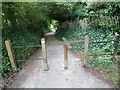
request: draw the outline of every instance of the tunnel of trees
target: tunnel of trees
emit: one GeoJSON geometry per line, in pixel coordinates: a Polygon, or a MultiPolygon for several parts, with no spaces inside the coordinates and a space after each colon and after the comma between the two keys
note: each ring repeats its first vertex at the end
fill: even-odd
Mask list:
{"type": "MultiPolygon", "coordinates": [[[[11,67],[8,57],[4,41],[9,39],[11,40],[13,45],[23,46],[28,45],[39,45],[40,41],[40,40],[44,35],[46,33],[51,31],[51,29],[50,25],[52,25],[56,27],[60,26],[63,22],[73,22],[76,24],[71,28],[58,28],[56,34],[60,37],[66,37],[67,40],[71,40],[73,41],[83,39],[85,35],[88,35],[92,37],[91,40],[96,41],[105,40],[107,41],[115,39],[115,33],[119,34],[120,32],[120,16],[120,3],[118,2],[90,2],[40,2],[3,2],[2,5],[2,48],[2,57],[1,55],[2,61],[2,66],[1,70],[2,74],[2,77],[6,78],[13,74],[15,72],[14,71],[11,67]],[[87,18],[90,24],[88,28],[81,28],[77,23],[77,21],[82,20],[85,18],[87,18]],[[105,18],[98,22],[99,21],[95,22],[98,17],[99,19],[102,17],[106,17],[106,21],[105,18]],[[107,21],[108,23],[105,22],[107,21]]],[[[96,62],[94,57],[90,60],[90,64],[91,62],[93,66],[98,66],[98,63],[101,67],[101,71],[108,70],[106,73],[110,73],[108,77],[115,83],[116,83],[118,76],[117,78],[116,69],[117,65],[116,64],[117,62],[110,57],[112,56],[101,56],[96,62]]],[[[15,52],[16,59],[23,59],[27,58],[37,50],[39,48],[23,48],[25,49],[20,48],[22,49],[17,49],[13,52],[15,52]]],[[[99,49],[98,53],[99,52],[109,52],[113,49],[112,44],[102,44],[102,47],[98,45],[100,48],[95,48],[97,45],[93,45],[89,48],[99,49]]],[[[75,51],[80,51],[82,48],[82,46],[76,45],[72,45],[72,50],[75,51]]],[[[22,68],[20,67],[23,62],[16,62],[19,70],[22,68]]],[[[119,52],[120,52],[118,46],[120,44],[117,44],[113,46],[118,47],[114,49],[119,51],[115,53],[120,54],[119,52]]],[[[93,52],[94,53],[97,51],[93,52]]]]}

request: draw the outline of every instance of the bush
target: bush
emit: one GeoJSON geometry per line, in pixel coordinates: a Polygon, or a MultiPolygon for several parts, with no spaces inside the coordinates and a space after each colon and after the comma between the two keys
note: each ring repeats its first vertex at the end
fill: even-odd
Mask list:
{"type": "MultiPolygon", "coordinates": [[[[3,48],[2,51],[2,59],[3,57],[2,63],[2,67],[1,71],[2,69],[1,73],[3,78],[6,77],[6,78],[10,76],[9,75],[13,74],[14,72],[13,68],[12,68],[10,63],[9,60],[5,44],[5,42],[4,44],[5,40],[9,40],[7,39],[11,40],[12,44],[12,46],[23,46],[40,45],[41,35],[37,33],[35,33],[28,31],[18,31],[20,32],[16,32],[11,35],[9,35],[5,37],[2,38],[3,43],[2,48],[3,48]]],[[[15,60],[24,59],[30,58],[29,57],[30,55],[34,53],[37,49],[37,48],[26,47],[24,48],[17,48],[13,49],[15,58],[15,60]]],[[[21,61],[17,62],[16,60],[16,63],[19,71],[21,65],[23,62],[21,61]]]]}
{"type": "MultiPolygon", "coordinates": [[[[56,34],[60,37],[65,37],[67,41],[80,41],[84,42],[84,39],[87,34],[90,38],[90,42],[97,41],[110,41],[115,39],[115,35],[110,31],[100,28],[96,28],[92,27],[82,28],[78,25],[76,24],[74,27],[70,28],[62,28],[58,30],[56,34]]],[[[88,61],[88,63],[89,63],[91,67],[96,68],[94,67],[99,67],[99,71],[104,73],[108,79],[112,80],[117,86],[118,80],[118,75],[117,77],[118,73],[117,66],[118,61],[115,60],[111,57],[113,56],[91,56],[88,61]]],[[[93,54],[94,55],[98,54],[113,53],[113,43],[111,42],[107,43],[99,43],[89,44],[89,54],[93,54]]],[[[84,48],[84,43],[79,43],[81,44],[77,44],[71,45],[71,49],[75,52],[80,52],[82,55],[84,48]]]]}

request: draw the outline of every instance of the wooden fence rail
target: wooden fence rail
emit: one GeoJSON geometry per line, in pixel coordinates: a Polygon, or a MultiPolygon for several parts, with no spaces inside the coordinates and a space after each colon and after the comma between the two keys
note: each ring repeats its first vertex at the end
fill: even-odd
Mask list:
{"type": "Polygon", "coordinates": [[[84,43],[84,48],[83,59],[84,61],[82,62],[83,66],[86,62],[87,64],[88,58],[90,56],[96,56],[109,55],[115,55],[112,53],[99,54],[93,55],[89,55],[88,53],[89,48],[89,44],[100,43],[107,43],[112,42],[115,40],[107,41],[94,41],[90,42],[89,40],[89,36],[86,35],[84,41],[85,42],[79,41],[67,41],[64,37],[62,38],[65,44],[64,47],[64,68],[67,69],[68,67],[68,48],[70,48],[70,44],[75,44],[84,43]]]}
{"type": "MultiPolygon", "coordinates": [[[[47,54],[45,42],[45,40],[43,37],[41,40],[41,45],[26,46],[12,46],[11,42],[10,40],[6,40],[5,43],[7,50],[10,62],[12,67],[17,71],[17,69],[15,61],[24,61],[39,60],[43,60],[44,66],[44,70],[47,71],[50,69],[48,67],[47,54]],[[26,47],[42,47],[42,57],[38,58],[31,59],[17,60],[14,59],[14,54],[12,49],[15,48],[23,48],[26,47]]],[[[114,41],[115,40],[109,41],[100,41],[90,42],[89,40],[89,36],[85,36],[84,42],[80,41],[68,41],[63,37],[62,39],[65,41],[60,43],[62,45],[64,45],[64,69],[68,69],[68,51],[71,47],[70,44],[73,44],[84,43],[84,49],[83,58],[84,56],[83,61],[84,59],[83,63],[84,65],[87,61],[89,56],[96,56],[101,55],[99,56],[104,55],[115,55],[111,53],[107,54],[103,54],[89,55],[88,52],[89,48],[89,44],[100,43],[106,43],[114,41]]]]}
{"type": "Polygon", "coordinates": [[[45,44],[45,40],[43,37],[41,40],[41,44],[43,45],[39,45],[25,46],[12,46],[12,44],[10,40],[6,40],[5,43],[7,50],[7,51],[9,58],[12,68],[14,68],[15,71],[17,71],[17,67],[15,61],[19,61],[17,62],[22,61],[26,61],[39,60],[43,60],[44,64],[44,70],[47,71],[48,69],[47,56],[45,44]],[[42,47],[42,57],[38,58],[30,59],[16,60],[14,58],[14,54],[12,49],[15,48],[24,48],[25,47],[42,47]]]}

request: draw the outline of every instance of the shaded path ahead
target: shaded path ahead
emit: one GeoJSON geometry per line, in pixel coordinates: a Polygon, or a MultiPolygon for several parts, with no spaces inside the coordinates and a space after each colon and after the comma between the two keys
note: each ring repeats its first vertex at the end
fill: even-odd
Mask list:
{"type": "MultiPolygon", "coordinates": [[[[46,37],[47,53],[48,59],[49,71],[43,71],[43,62],[38,60],[32,61],[27,62],[26,65],[23,70],[20,71],[17,77],[16,77],[14,82],[8,87],[13,88],[108,88],[111,86],[109,85],[91,74],[91,73],[86,72],[81,66],[80,59],[75,56],[74,55],[72,52],[69,52],[69,68],[68,70],[64,70],[63,61],[64,57],[63,46],[59,45],[60,40],[57,39],[53,34],[54,33],[50,33],[46,35],[46,37]],[[56,46],[53,46],[53,44],[56,44],[56,46]]],[[[37,57],[41,57],[41,49],[39,49],[31,58],[37,57]]]]}

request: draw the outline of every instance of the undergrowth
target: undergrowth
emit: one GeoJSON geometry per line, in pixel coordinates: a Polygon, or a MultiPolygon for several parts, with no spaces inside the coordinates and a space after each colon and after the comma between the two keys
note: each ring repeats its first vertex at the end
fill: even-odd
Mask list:
{"type": "MultiPolygon", "coordinates": [[[[14,74],[15,71],[14,70],[11,66],[8,56],[5,44],[5,42],[4,44],[5,40],[11,40],[12,44],[12,46],[29,46],[36,45],[40,45],[40,41],[42,36],[42,34],[40,31],[39,33],[37,32],[25,30],[23,32],[22,30],[20,31],[15,32],[10,35],[7,35],[3,36],[2,41],[3,42],[2,45],[2,58],[1,56],[2,60],[2,64],[1,71],[2,78],[7,78],[11,75],[14,74]]],[[[30,57],[30,55],[34,53],[38,48],[29,47],[26,47],[22,48],[13,48],[13,49],[15,60],[26,59],[30,57]]],[[[20,66],[22,65],[23,61],[15,61],[17,66],[17,68],[18,72],[21,68],[20,66]]]]}
{"type": "MultiPolygon", "coordinates": [[[[99,71],[103,74],[104,74],[106,78],[112,81],[117,85],[118,83],[118,61],[115,60],[111,57],[113,56],[97,56],[96,55],[97,54],[113,53],[113,42],[108,42],[110,43],[96,43],[92,44],[90,43],[89,45],[89,54],[91,54],[96,56],[89,56],[88,64],[89,62],[89,67],[87,68],[99,68],[99,71]]],[[[82,28],[78,25],[76,23],[76,25],[70,28],[61,28],[57,30],[56,34],[60,37],[65,37],[67,41],[80,41],[84,42],[84,39],[86,35],[88,35],[90,39],[90,42],[91,42],[96,41],[110,41],[115,39],[114,35],[112,31],[106,30],[99,28],[88,27],[86,28],[82,28]]],[[[71,45],[71,49],[75,52],[79,52],[81,54],[83,53],[84,47],[84,43],[80,43],[80,44],[71,45]]]]}

